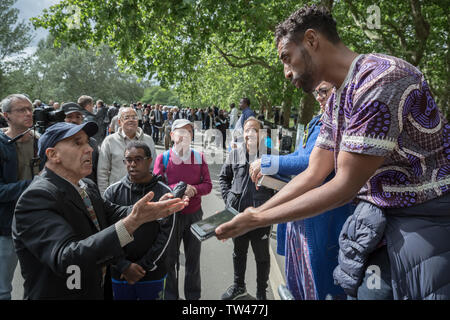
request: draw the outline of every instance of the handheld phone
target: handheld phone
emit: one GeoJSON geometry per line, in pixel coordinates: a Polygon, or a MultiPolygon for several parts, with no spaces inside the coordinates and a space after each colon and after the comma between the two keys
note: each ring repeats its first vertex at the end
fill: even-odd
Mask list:
{"type": "Polygon", "coordinates": [[[220,225],[233,219],[239,212],[234,209],[230,207],[224,210],[213,215],[205,219],[195,223],[191,225],[191,231],[201,242],[215,235],[215,229],[220,225]]]}

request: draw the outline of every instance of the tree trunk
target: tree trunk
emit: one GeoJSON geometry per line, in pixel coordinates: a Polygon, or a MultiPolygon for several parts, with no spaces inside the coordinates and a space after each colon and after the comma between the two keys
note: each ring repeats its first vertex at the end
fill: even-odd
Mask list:
{"type": "Polygon", "coordinates": [[[283,102],[282,113],[283,120],[282,125],[283,127],[288,128],[289,128],[290,117],[292,101],[290,99],[287,101],[283,102]]]}
{"type": "Polygon", "coordinates": [[[316,100],[312,94],[304,94],[302,99],[301,100],[299,108],[298,119],[298,123],[305,125],[311,120],[315,112],[315,104],[316,100]]]}

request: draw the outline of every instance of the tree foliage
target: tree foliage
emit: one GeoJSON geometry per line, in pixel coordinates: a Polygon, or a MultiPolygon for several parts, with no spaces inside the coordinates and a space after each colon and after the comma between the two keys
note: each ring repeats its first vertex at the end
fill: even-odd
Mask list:
{"type": "Polygon", "coordinates": [[[18,9],[11,7],[17,0],[2,0],[0,3],[0,89],[6,85],[5,80],[5,72],[16,65],[11,59],[12,56],[19,54],[28,46],[31,40],[30,30],[30,26],[23,21],[18,22],[18,9]],[[10,58],[7,62],[6,58],[10,58]]]}
{"type": "Polygon", "coordinates": [[[2,61],[5,57],[20,53],[27,47],[31,40],[30,32],[30,26],[23,21],[18,22],[18,9],[11,7],[17,0],[2,0],[0,3],[0,61],[2,61]]]}
{"type": "MultiPolygon", "coordinates": [[[[140,76],[156,77],[163,86],[175,85],[185,101],[201,105],[226,104],[244,95],[253,95],[257,108],[267,105],[283,105],[285,112],[289,113],[292,105],[299,106],[299,114],[310,115],[314,105],[283,78],[282,67],[278,61],[273,39],[275,26],[304,4],[304,1],[246,0],[165,0],[111,0],[101,1],[79,0],[64,0],[34,20],[34,25],[49,29],[57,40],[76,44],[81,47],[106,44],[117,54],[122,67],[140,76]]],[[[367,10],[375,3],[369,0],[355,1],[340,1],[325,0],[312,2],[321,3],[331,9],[334,17],[338,23],[338,31],[346,44],[359,53],[379,52],[399,56],[419,67],[424,73],[438,102],[444,111],[448,113],[449,75],[450,62],[448,49],[449,13],[447,0],[434,0],[430,1],[408,0],[397,2],[384,0],[376,2],[380,15],[379,28],[369,28],[368,19],[374,14],[367,10]]],[[[309,115],[299,120],[304,123],[309,115]]]]}
{"type": "Polygon", "coordinates": [[[139,83],[137,77],[120,71],[116,63],[116,58],[105,45],[97,48],[90,48],[79,50],[73,45],[64,44],[58,48],[53,47],[53,40],[50,36],[48,39],[40,41],[36,53],[5,73],[5,84],[0,90],[2,96],[18,92],[29,94],[30,98],[45,101],[53,100],[58,101],[75,101],[83,94],[89,95],[96,99],[102,99],[111,104],[113,100],[125,103],[135,102],[140,99],[144,93],[144,87],[150,85],[145,81],[139,83]]]}
{"type": "Polygon", "coordinates": [[[173,105],[180,106],[180,101],[177,95],[173,90],[167,89],[157,85],[145,88],[143,96],[140,100],[144,103],[158,104],[169,105],[173,105]]]}

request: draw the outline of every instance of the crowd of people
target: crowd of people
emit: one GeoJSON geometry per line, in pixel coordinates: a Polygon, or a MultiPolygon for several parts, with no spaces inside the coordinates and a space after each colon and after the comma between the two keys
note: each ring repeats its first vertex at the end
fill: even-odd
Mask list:
{"type": "MultiPolygon", "coordinates": [[[[119,107],[115,102],[110,108],[102,101],[83,94],[76,102],[64,103],[50,112],[63,112],[62,122],[44,124],[45,130],[40,134],[33,130],[33,115],[36,109],[46,109],[45,105],[37,99],[32,103],[26,95],[12,94],[3,99],[1,103],[7,126],[0,133],[2,152],[2,172],[0,189],[6,203],[2,207],[2,229],[0,298],[11,299],[11,283],[14,272],[19,260],[24,280],[25,298],[36,299],[53,298],[178,299],[179,246],[183,241],[186,256],[185,297],[189,299],[199,299],[201,294],[200,265],[200,243],[190,232],[190,225],[202,219],[201,197],[211,192],[212,184],[207,163],[203,154],[191,148],[196,122],[201,121],[205,130],[213,128],[225,132],[230,123],[224,112],[216,107],[208,109],[206,115],[202,110],[170,108],[159,105],[149,106],[138,103],[119,107]],[[172,212],[172,207],[166,203],[176,185],[181,182],[187,184],[179,206],[183,205],[178,215],[157,221],[141,221],[142,226],[130,227],[127,218],[132,215],[139,201],[152,193],[152,202],[157,202],[172,212]],[[80,284],[83,289],[75,293],[62,282],[55,279],[72,264],[88,269],[80,284]],[[113,225],[111,232],[117,235],[119,242],[111,245],[116,251],[101,252],[111,236],[104,230],[113,225]],[[21,229],[37,222],[27,213],[36,209],[42,214],[33,216],[42,219],[39,228],[21,229]],[[71,210],[84,212],[88,223],[69,217],[71,210]],[[164,141],[166,152],[157,156],[155,143],[164,141]],[[34,237],[48,228],[53,228],[44,239],[34,237]],[[43,281],[55,282],[44,289],[43,281]],[[42,192],[42,188],[54,191],[49,194],[42,192]],[[36,254],[42,255],[42,260],[36,261],[36,254]],[[96,275],[96,263],[102,275],[96,275]],[[41,207],[31,205],[35,202],[42,203],[41,207]],[[39,263],[39,268],[32,267],[34,263],[39,263]],[[123,248],[121,257],[118,248],[123,248]]],[[[245,114],[239,118],[234,111],[231,124],[242,123],[251,115],[248,99],[243,97],[242,104],[245,114]]],[[[155,216],[157,211],[149,206],[147,215],[155,216]]]]}
{"type": "Polygon", "coordinates": [[[277,27],[275,35],[279,58],[284,66],[284,74],[295,86],[315,95],[321,110],[307,125],[302,139],[292,154],[276,154],[269,142],[261,114],[257,117],[245,96],[239,101],[240,112],[232,103],[229,113],[214,106],[206,110],[137,103],[107,107],[103,101],[84,95],[75,102],[48,104],[64,115],[60,122],[50,123],[40,135],[33,130],[33,111],[44,105],[21,94],[9,95],[1,101],[3,128],[0,133],[0,299],[10,299],[13,274],[19,260],[24,281],[24,299],[179,299],[179,249],[183,241],[185,257],[184,297],[189,300],[201,299],[201,242],[190,232],[190,226],[203,218],[202,197],[210,193],[213,186],[205,154],[192,146],[195,132],[204,131],[207,145],[212,143],[207,133],[216,130],[215,147],[228,151],[218,179],[223,202],[241,213],[215,230],[218,240],[233,238],[233,284],[221,295],[224,300],[239,299],[247,294],[245,276],[248,248],[251,243],[256,263],[257,299],[266,300],[270,267],[269,242],[272,225],[278,224],[277,235],[278,253],[285,256],[287,288],[295,299],[450,299],[449,257],[450,173],[450,126],[433,100],[428,84],[420,71],[401,59],[380,54],[356,54],[339,39],[334,20],[326,9],[314,5],[301,8],[277,27]],[[257,183],[265,175],[284,175],[293,179],[278,192],[257,183]],[[157,155],[155,144],[164,144],[165,151],[157,155]],[[227,145],[227,129],[233,129],[231,140],[227,145]]]}

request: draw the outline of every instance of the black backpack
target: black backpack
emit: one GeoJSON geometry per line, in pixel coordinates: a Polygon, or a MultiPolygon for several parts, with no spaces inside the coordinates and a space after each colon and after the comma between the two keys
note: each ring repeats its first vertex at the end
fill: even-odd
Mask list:
{"type": "Polygon", "coordinates": [[[292,137],[287,135],[286,135],[282,137],[281,142],[281,152],[286,153],[290,153],[292,145],[292,137]]]}
{"type": "Polygon", "coordinates": [[[116,107],[112,107],[111,109],[110,107],[107,113],[107,117],[105,117],[105,123],[110,123],[113,118],[118,114],[119,110],[120,109],[116,107]]]}

